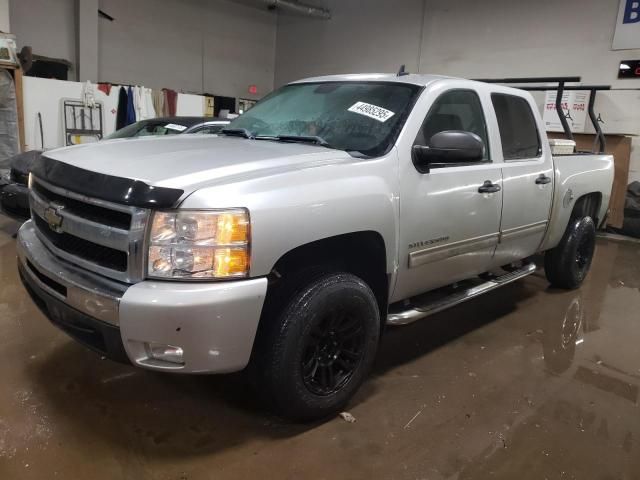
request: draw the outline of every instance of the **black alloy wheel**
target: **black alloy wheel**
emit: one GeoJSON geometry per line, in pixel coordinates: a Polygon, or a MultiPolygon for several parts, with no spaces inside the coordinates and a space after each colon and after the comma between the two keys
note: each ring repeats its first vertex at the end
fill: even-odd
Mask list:
{"type": "Polygon", "coordinates": [[[303,381],[308,390],[317,395],[330,395],[341,389],[349,380],[360,363],[363,357],[365,342],[364,328],[362,318],[348,311],[343,310],[330,312],[312,331],[307,340],[302,358],[303,381]]]}

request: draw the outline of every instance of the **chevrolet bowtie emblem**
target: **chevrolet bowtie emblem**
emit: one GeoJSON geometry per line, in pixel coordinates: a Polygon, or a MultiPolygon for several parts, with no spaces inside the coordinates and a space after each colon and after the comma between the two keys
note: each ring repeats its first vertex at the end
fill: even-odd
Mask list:
{"type": "Polygon", "coordinates": [[[63,216],[59,213],[64,207],[60,205],[58,206],[51,205],[44,209],[44,219],[45,219],[52,231],[60,232],[63,220],[63,216]]]}

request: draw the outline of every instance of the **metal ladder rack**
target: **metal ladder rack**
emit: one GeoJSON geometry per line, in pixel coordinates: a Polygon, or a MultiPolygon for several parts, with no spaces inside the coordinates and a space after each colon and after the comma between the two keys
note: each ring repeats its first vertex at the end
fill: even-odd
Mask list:
{"type": "Polygon", "coordinates": [[[574,138],[562,109],[562,97],[565,91],[590,91],[590,96],[588,107],[588,116],[596,132],[596,137],[599,147],[596,153],[604,153],[606,146],[606,140],[598,121],[594,111],[595,98],[598,91],[608,90],[612,89],[610,85],[565,85],[568,83],[577,83],[581,81],[581,77],[577,76],[571,77],[533,77],[511,78],[483,79],[474,79],[477,81],[488,83],[515,84],[530,84],[553,83],[557,85],[514,86],[512,87],[528,91],[557,91],[555,103],[556,111],[564,131],[565,137],[570,140],[574,138]]]}

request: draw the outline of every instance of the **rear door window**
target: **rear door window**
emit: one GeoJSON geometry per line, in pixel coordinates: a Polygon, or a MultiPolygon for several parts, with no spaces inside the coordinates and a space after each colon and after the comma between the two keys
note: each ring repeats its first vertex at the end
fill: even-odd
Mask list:
{"type": "Polygon", "coordinates": [[[504,161],[510,161],[528,159],[540,157],[542,152],[541,142],[534,115],[528,101],[521,97],[505,94],[493,93],[491,96],[498,123],[502,146],[504,161]]]}

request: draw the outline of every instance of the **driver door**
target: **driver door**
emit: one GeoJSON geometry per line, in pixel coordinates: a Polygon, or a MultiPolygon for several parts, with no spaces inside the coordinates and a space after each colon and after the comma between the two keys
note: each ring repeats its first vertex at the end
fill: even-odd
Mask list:
{"type": "Polygon", "coordinates": [[[501,163],[492,162],[486,123],[485,108],[478,93],[473,89],[464,88],[444,91],[433,102],[413,144],[428,146],[430,138],[436,133],[447,130],[460,130],[475,133],[483,140],[485,151],[482,160],[463,163],[431,165],[428,169],[418,166],[412,158],[400,158],[400,224],[399,267],[394,300],[399,300],[485,272],[489,269],[498,240],[502,205],[502,184],[501,163]],[[486,193],[487,182],[493,186],[490,193],[486,193]]]}

